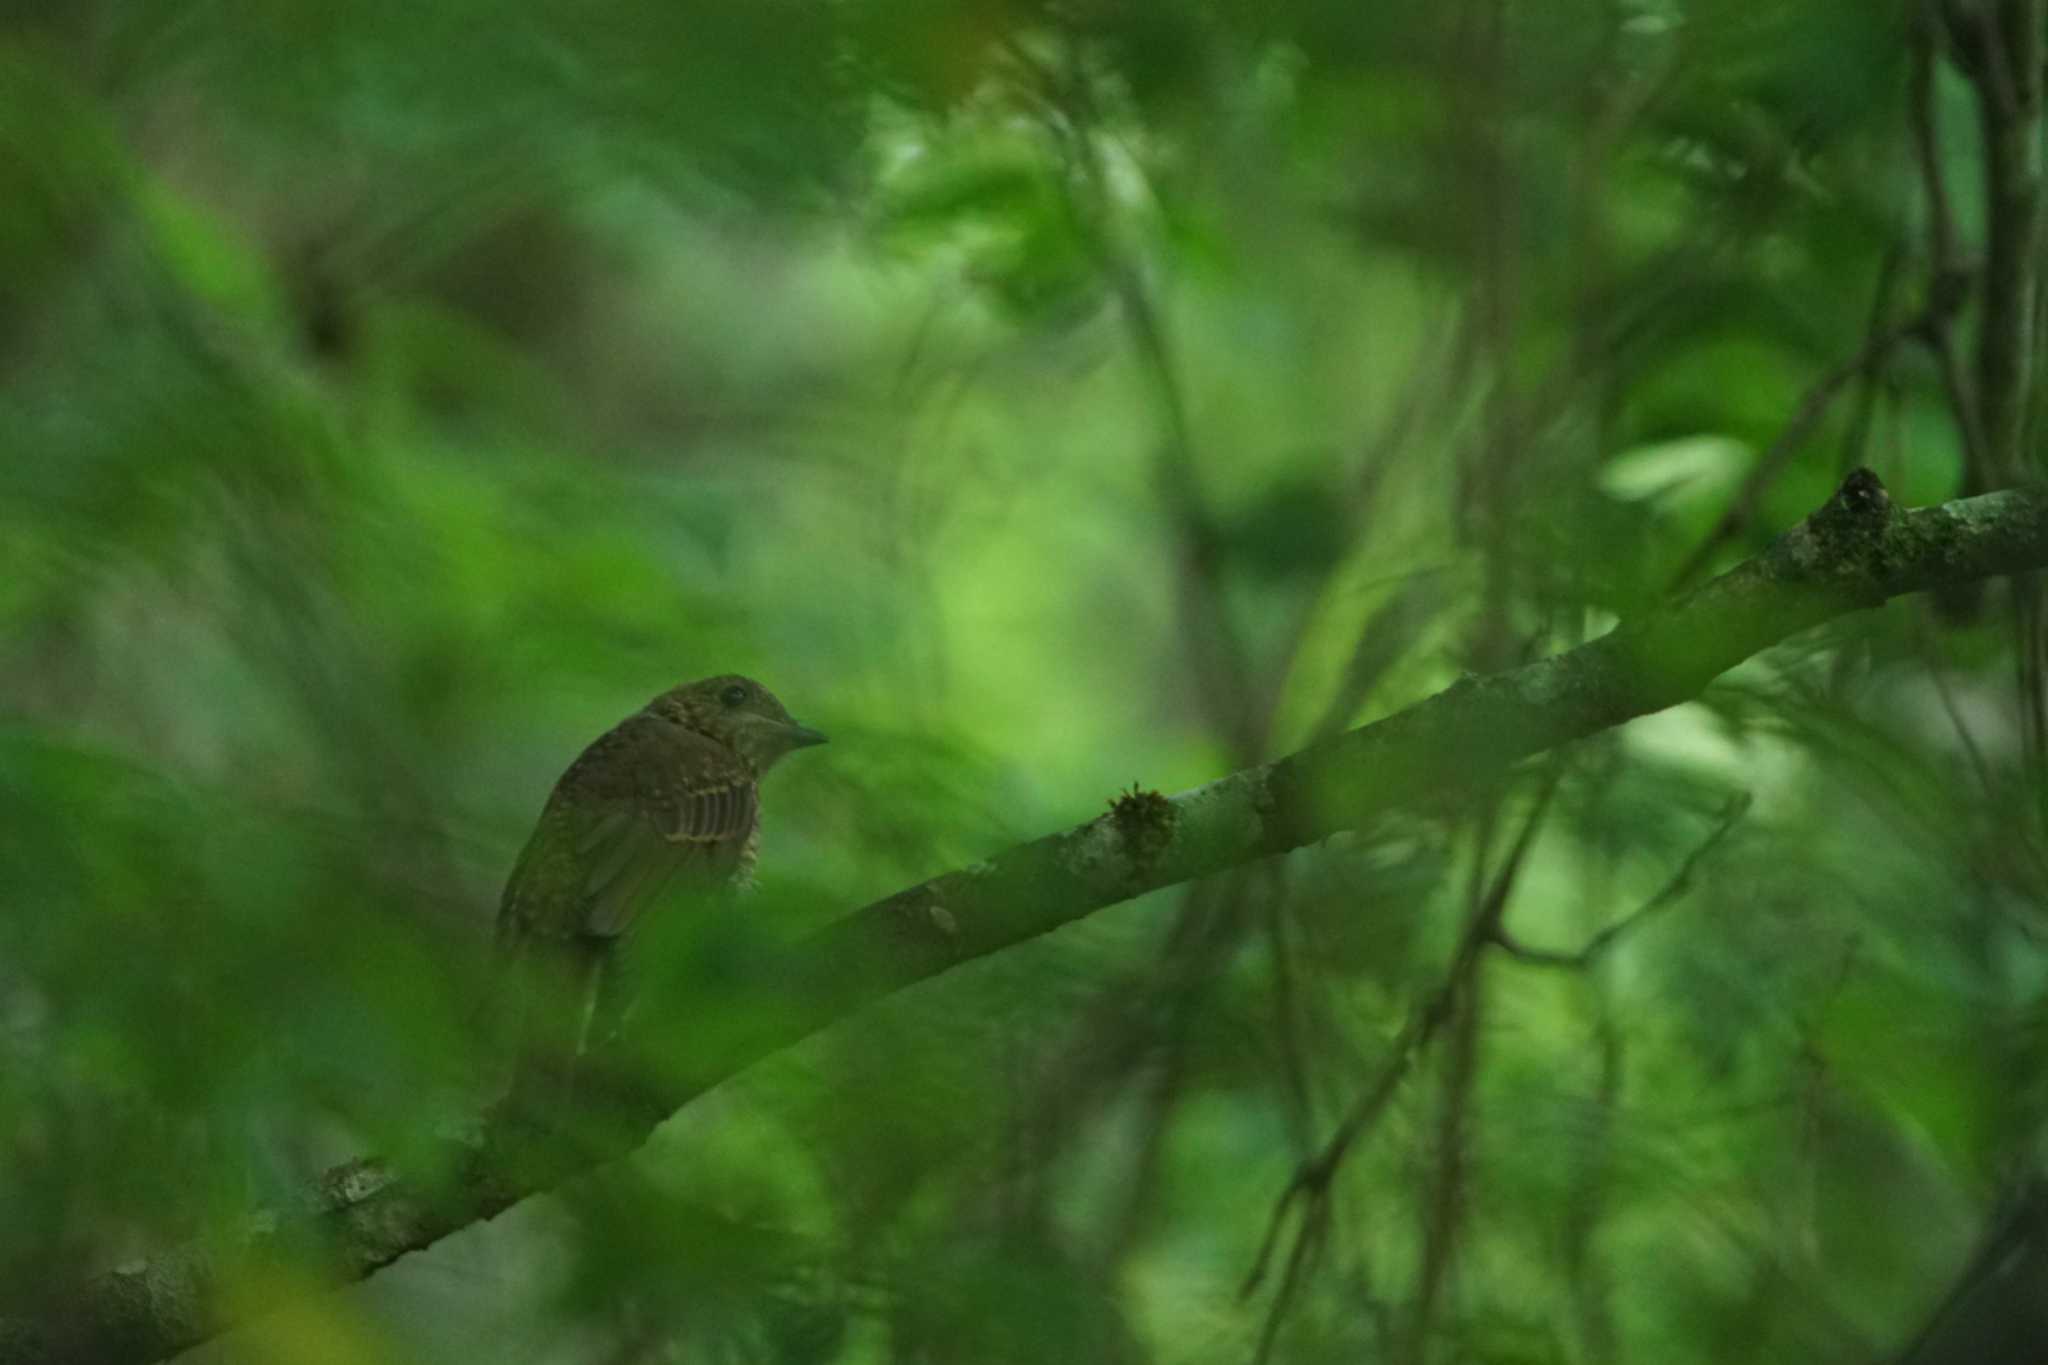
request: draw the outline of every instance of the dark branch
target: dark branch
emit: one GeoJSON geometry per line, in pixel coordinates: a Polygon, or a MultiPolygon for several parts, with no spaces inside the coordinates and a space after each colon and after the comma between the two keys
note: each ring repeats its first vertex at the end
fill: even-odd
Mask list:
{"type": "Polygon", "coordinates": [[[1986,222],[1985,274],[1977,354],[1977,391],[1987,449],[1987,478],[1994,484],[2007,482],[2019,467],[2025,443],[2026,396],[2033,368],[2035,257],[2039,243],[2041,66],[2043,53],[2041,0],[1997,0],[1996,4],[1972,8],[1957,46],[1972,57],[1963,63],[1976,88],[1982,145],[1986,222]]]}
{"type": "Polygon", "coordinates": [[[167,1355],[228,1328],[233,1310],[227,1288],[247,1269],[281,1262],[351,1281],[638,1145],[661,1117],[750,1065],[880,998],[1143,893],[1311,844],[1405,803],[1488,782],[1522,759],[1694,697],[1717,675],[1794,633],[1903,594],[2048,567],[2048,492],[2012,490],[1908,512],[1895,508],[1874,476],[1859,470],[1827,504],[1755,558],[1602,638],[1535,664],[1461,682],[1399,713],[1169,799],[1155,798],[915,886],[845,917],[779,955],[732,996],[691,1001],[691,1020],[653,1020],[654,1042],[688,1058],[687,1072],[647,1098],[639,1118],[587,1143],[508,1170],[487,1143],[450,1143],[445,1154],[455,1177],[431,1183],[360,1165],[336,1173],[300,1209],[280,1211],[233,1239],[197,1244],[97,1278],[28,1319],[0,1320],[0,1364],[143,1361],[167,1355]]]}

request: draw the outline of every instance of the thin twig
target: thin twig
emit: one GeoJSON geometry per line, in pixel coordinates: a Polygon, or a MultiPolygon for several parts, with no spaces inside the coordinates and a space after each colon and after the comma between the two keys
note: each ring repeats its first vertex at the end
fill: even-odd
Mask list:
{"type": "Polygon", "coordinates": [[[1293,950],[1288,937],[1288,906],[1278,887],[1272,887],[1262,907],[1262,921],[1274,963],[1272,997],[1275,1036],[1278,1041],[1289,1123],[1301,1148],[1306,1149],[1314,1111],[1307,1061],[1298,1026],[1298,1015],[1302,1006],[1294,971],[1293,950]]]}
{"type": "Polygon", "coordinates": [[[1859,376],[1875,369],[1898,343],[1925,333],[1928,315],[1926,311],[1869,335],[1853,355],[1824,373],[1806,390],[1787,423],[1757,462],[1711,532],[1686,559],[1671,582],[1671,591],[1681,590],[1697,579],[1719,549],[1735,538],[1751,523],[1765,491],[1774,483],[1808,439],[1842,389],[1859,376]]]}
{"type": "MultiPolygon", "coordinates": [[[[1881,365],[1869,365],[1859,371],[1856,398],[1837,462],[1837,478],[1844,476],[1851,470],[1867,462],[1864,457],[1879,392],[1881,365]]],[[[1878,279],[1865,335],[1877,333],[1891,313],[1896,286],[1906,252],[1903,240],[1895,238],[1887,248],[1880,266],[1878,279]]]]}
{"type": "Polygon", "coordinates": [[[1394,1039],[1381,1070],[1371,1086],[1363,1092],[1323,1148],[1313,1159],[1300,1164],[1276,1203],[1258,1252],[1238,1294],[1248,1299],[1262,1284],[1288,1215],[1297,1202],[1310,1206],[1320,1198],[1352,1142],[1375,1122],[1392,1097],[1418,1051],[1426,1047],[1440,1024],[1442,1015],[1428,1007],[1416,1007],[1394,1039]]]}
{"type": "Polygon", "coordinates": [[[1924,0],[1916,12],[1910,48],[1911,61],[1908,92],[1908,125],[1926,197],[1929,256],[1938,280],[1959,267],[1961,261],[1951,197],[1948,190],[1936,121],[1935,84],[1936,45],[1939,37],[1938,18],[1932,8],[1934,0],[1924,0]]]}
{"type": "Polygon", "coordinates": [[[1965,468],[1964,488],[1981,491],[1992,486],[1985,464],[1987,445],[1975,393],[1957,347],[1946,326],[1931,328],[1925,338],[1936,357],[1944,392],[1957,415],[1959,435],[1962,443],[1965,468]]]}
{"type": "Polygon", "coordinates": [[[1249,1298],[1262,1284],[1290,1213],[1299,1205],[1302,1216],[1281,1288],[1267,1311],[1258,1359],[1263,1362],[1292,1301],[1299,1267],[1306,1261],[1310,1239],[1320,1240],[1327,1227],[1329,1193],[1336,1175],[1353,1146],[1381,1117],[1417,1056],[1427,1049],[1445,1023],[1455,1018],[1457,1001],[1466,993],[1484,947],[1493,937],[1516,880],[1561,779],[1563,764],[1552,763],[1537,800],[1506,859],[1480,897],[1447,975],[1425,1002],[1412,1009],[1372,1085],[1362,1093],[1318,1153],[1300,1164],[1276,1202],[1254,1261],[1240,1289],[1240,1299],[1249,1298]]]}
{"type": "Polygon", "coordinates": [[[1973,286],[1975,272],[1960,247],[1955,214],[1942,154],[1937,119],[1935,79],[1936,51],[1941,29],[1935,0],[1923,0],[1913,25],[1907,112],[1911,140],[1926,204],[1927,248],[1932,275],[1929,291],[1928,326],[1919,338],[1934,352],[1963,446],[1966,489],[1973,492],[1990,488],[1984,428],[1976,394],[1948,330],[1973,286]]]}
{"type": "MultiPolygon", "coordinates": [[[[1908,126],[1928,205],[1927,221],[1932,274],[1925,303],[1911,318],[1885,327],[1882,306],[1874,309],[1864,342],[1853,355],[1821,375],[1802,396],[1790,419],[1751,471],[1711,533],[1686,560],[1671,584],[1674,590],[1687,586],[1708,566],[1714,554],[1751,523],[1764,492],[1782,474],[1846,385],[1859,377],[1872,378],[1896,346],[1908,340],[1920,340],[1935,353],[1957,423],[1973,485],[1967,491],[1980,492],[1992,482],[1986,459],[1997,460],[1989,447],[1978,397],[1949,337],[1947,328],[1968,297],[1973,273],[1960,252],[1935,122],[1933,21],[1925,9],[1915,26],[1907,104],[1908,126]]],[[[1890,289],[1889,265],[1880,277],[1880,297],[1890,289]]]]}
{"type": "Polygon", "coordinates": [[[1997,792],[1989,764],[1964,719],[1951,689],[1936,645],[1922,624],[1923,647],[1927,654],[1927,669],[1943,708],[1955,732],[1981,788],[1987,797],[1996,800],[1997,792]]]}
{"type": "Polygon", "coordinates": [[[1305,1278],[1309,1266],[1327,1243],[1330,1207],[1326,1200],[1316,1200],[1305,1210],[1303,1228],[1291,1251],[1279,1290],[1262,1324],[1259,1342],[1255,1352],[1254,1365],[1267,1365],[1288,1309],[1305,1278]]]}
{"type": "MultiPolygon", "coordinates": [[[[1986,473],[1996,486],[2008,483],[2016,475],[2025,443],[2025,397],[2031,381],[2035,266],[2040,217],[2039,82],[2042,47],[2040,6],[2035,0],[2003,0],[1969,8],[1976,34],[1976,60],[1966,68],[1978,95],[1985,211],[1985,267],[1976,356],[1977,390],[1989,458],[1986,473]]],[[[1951,8],[1951,29],[1958,18],[1951,8]]]]}
{"type": "Polygon", "coordinates": [[[1498,929],[1491,942],[1514,960],[1526,965],[1577,970],[1589,967],[1627,933],[1639,926],[1648,916],[1675,903],[1689,890],[1700,863],[1730,832],[1748,810],[1753,799],[1747,792],[1729,798],[1714,829],[1693,849],[1667,883],[1657,893],[1625,917],[1597,932],[1585,945],[1573,953],[1530,948],[1512,937],[1504,928],[1498,929]]]}
{"type": "Polygon", "coordinates": [[[1065,70],[1036,66],[1054,110],[1046,125],[1088,190],[1085,208],[1070,191],[1064,199],[1074,233],[1093,253],[1116,299],[1144,374],[1154,392],[1165,423],[1153,474],[1177,539],[1182,571],[1176,575],[1183,638],[1191,664],[1201,671],[1213,725],[1228,738],[1238,762],[1256,761],[1264,739],[1254,713],[1255,689],[1249,652],[1229,611],[1223,580],[1223,546],[1201,489],[1197,468],[1193,418],[1163,321],[1138,264],[1119,243],[1109,221],[1116,203],[1095,134],[1102,125],[1077,43],[1069,44],[1065,70]]]}

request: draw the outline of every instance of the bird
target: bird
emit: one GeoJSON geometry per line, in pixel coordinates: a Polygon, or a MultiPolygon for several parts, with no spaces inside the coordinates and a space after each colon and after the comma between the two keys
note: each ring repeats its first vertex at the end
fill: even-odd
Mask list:
{"type": "Polygon", "coordinates": [[[501,1056],[510,1062],[502,1099],[518,1119],[545,1127],[557,1124],[579,1103],[575,1085],[590,1053],[613,1039],[623,1023],[623,943],[656,904],[687,899],[708,905],[751,882],[761,840],[759,781],[779,760],[797,749],[825,743],[827,736],[795,721],[774,694],[752,678],[726,673],[665,690],[585,748],[557,781],[505,885],[496,918],[496,1000],[501,1056]]]}

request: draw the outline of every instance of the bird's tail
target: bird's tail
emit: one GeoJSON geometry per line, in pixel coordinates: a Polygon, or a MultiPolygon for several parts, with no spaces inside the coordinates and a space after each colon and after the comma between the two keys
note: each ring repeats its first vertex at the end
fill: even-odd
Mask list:
{"type": "Polygon", "coordinates": [[[589,1055],[595,1041],[594,1024],[604,990],[609,942],[583,936],[559,938],[526,935],[500,945],[496,986],[498,1006],[494,1030],[503,1108],[528,1126],[554,1130],[572,1124],[579,1113],[578,1087],[589,1085],[589,1055]]]}

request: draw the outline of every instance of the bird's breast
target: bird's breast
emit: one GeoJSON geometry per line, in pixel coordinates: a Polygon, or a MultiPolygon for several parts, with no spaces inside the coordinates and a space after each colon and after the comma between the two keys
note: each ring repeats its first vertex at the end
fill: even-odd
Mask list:
{"type": "Polygon", "coordinates": [[[737,888],[744,889],[750,888],[753,884],[761,837],[761,822],[757,814],[741,844],[731,877],[731,884],[737,888]]]}

